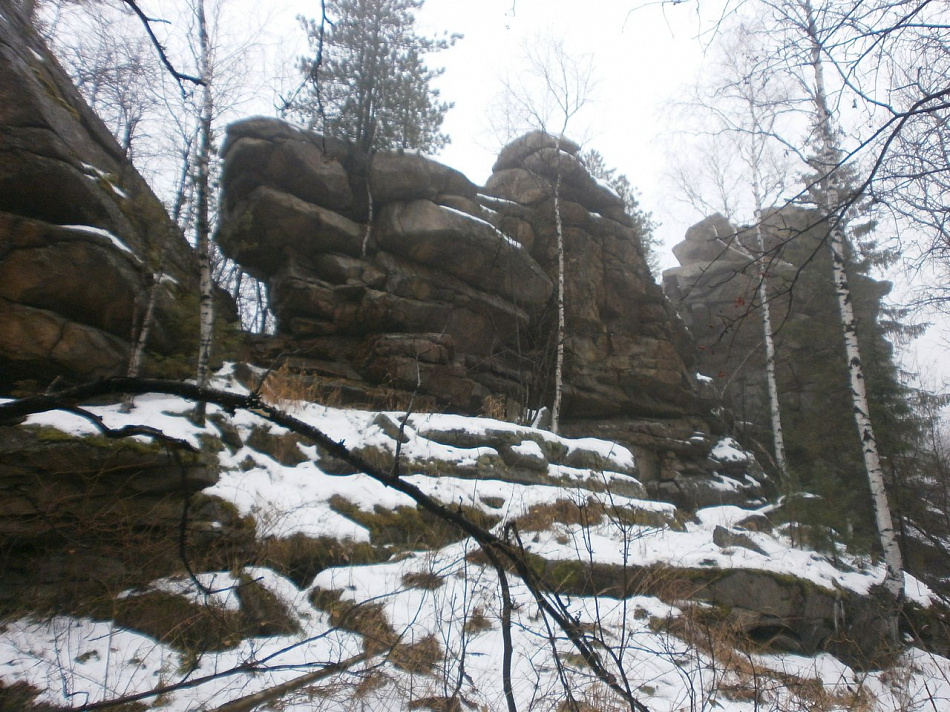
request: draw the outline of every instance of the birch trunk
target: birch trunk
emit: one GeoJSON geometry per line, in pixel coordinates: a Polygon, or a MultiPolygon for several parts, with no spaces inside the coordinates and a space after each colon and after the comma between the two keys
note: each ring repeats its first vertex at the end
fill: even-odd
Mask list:
{"type": "MultiPolygon", "coordinates": [[[[767,287],[767,269],[762,268],[757,289],[761,309],[763,333],[766,354],[766,375],[769,399],[775,461],[782,478],[787,482],[788,470],[775,367],[775,350],[770,306],[767,287]]],[[[756,219],[756,237],[760,258],[764,260],[765,246],[761,222],[763,210],[759,175],[757,169],[753,167],[753,196],[755,201],[756,219]]]]}
{"type": "Polygon", "coordinates": [[[844,215],[840,215],[840,177],[837,170],[838,158],[841,153],[835,134],[826,88],[821,57],[822,49],[810,0],[804,0],[802,5],[807,17],[807,35],[811,56],[810,63],[814,81],[813,96],[818,122],[822,176],[821,205],[829,224],[829,246],[832,256],[833,276],[843,331],[845,350],[849,372],[854,415],[862,447],[864,462],[869,482],[876,521],[886,569],[884,587],[896,602],[901,600],[904,591],[902,559],[888,501],[880,458],[871,420],[854,316],[851,292],[845,268],[845,247],[846,241],[844,215]]]}
{"type": "MultiPolygon", "coordinates": [[[[168,250],[171,240],[171,234],[166,234],[163,241],[157,267],[152,276],[152,281],[149,286],[146,307],[130,358],[127,376],[131,378],[139,377],[154,320],[155,309],[159,291],[163,279],[168,250]]],[[[172,211],[172,218],[176,226],[180,225],[181,214],[184,205],[191,163],[190,159],[193,145],[193,136],[189,136],[182,151],[182,164],[177,191],[172,211]]],[[[127,394],[123,397],[122,411],[127,413],[132,411],[134,404],[134,396],[127,394]]]]}
{"type": "Polygon", "coordinates": [[[557,305],[558,323],[556,337],[555,393],[552,408],[552,420],[551,429],[553,433],[558,434],[563,392],[564,355],[566,332],[565,303],[565,257],[563,227],[561,216],[560,197],[561,179],[560,156],[560,144],[561,138],[559,134],[556,138],[555,149],[555,165],[556,175],[554,191],[554,213],[557,243],[558,263],[558,278],[557,305]]]}
{"type": "MultiPolygon", "coordinates": [[[[197,248],[200,265],[200,277],[199,342],[196,380],[200,389],[208,386],[210,372],[210,354],[213,337],[214,309],[213,300],[213,286],[210,257],[210,158],[212,139],[212,123],[213,111],[211,49],[204,9],[204,0],[198,0],[196,5],[200,45],[201,95],[202,99],[199,116],[199,144],[196,181],[197,225],[197,248]]],[[[193,420],[203,424],[205,415],[205,403],[201,400],[194,409],[193,420]]]]}

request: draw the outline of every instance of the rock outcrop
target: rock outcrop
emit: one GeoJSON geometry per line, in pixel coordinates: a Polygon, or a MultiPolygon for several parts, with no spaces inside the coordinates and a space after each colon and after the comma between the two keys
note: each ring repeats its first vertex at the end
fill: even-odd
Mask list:
{"type": "MultiPolygon", "coordinates": [[[[876,535],[860,444],[855,431],[850,383],[846,366],[838,305],[833,283],[830,254],[825,243],[827,228],[813,211],[791,206],[769,212],[763,219],[761,249],[754,229],[733,227],[722,215],[711,216],[691,227],[673,251],[681,265],[664,272],[664,286],[696,340],[698,369],[710,377],[711,386],[732,418],[731,431],[764,462],[771,461],[772,435],[766,376],[763,325],[757,288],[764,279],[774,328],[776,378],[789,466],[803,488],[823,497],[808,504],[810,522],[833,530],[860,532],[868,544],[876,535]]],[[[869,393],[879,432],[879,446],[887,457],[903,448],[900,418],[887,414],[901,411],[892,400],[899,390],[886,326],[880,325],[884,298],[892,285],[869,276],[861,258],[848,261],[848,273],[869,393]]]]}
{"type": "Polygon", "coordinates": [[[44,387],[57,376],[83,380],[125,373],[131,335],[144,310],[150,277],[164,254],[165,276],[158,304],[158,318],[149,347],[166,356],[191,351],[195,339],[182,338],[189,320],[182,310],[196,293],[197,271],[192,251],[162,206],[28,23],[9,0],[0,0],[0,293],[0,392],[9,393],[19,387],[44,387]]]}
{"type": "Polygon", "coordinates": [[[259,341],[255,358],[265,366],[289,360],[294,369],[337,388],[345,402],[355,399],[391,407],[405,404],[415,391],[415,406],[512,416],[551,403],[556,335],[557,242],[554,215],[554,187],[560,174],[560,207],[566,255],[565,286],[566,324],[563,431],[609,438],[632,446],[646,463],[645,474],[666,497],[694,503],[706,501],[696,482],[706,482],[719,465],[708,459],[715,425],[692,373],[691,341],[646,266],[635,221],[625,213],[622,200],[592,178],[577,157],[577,146],[541,133],[528,134],[504,149],[485,188],[477,187],[455,170],[413,153],[383,152],[364,157],[346,145],[272,119],[253,118],[230,125],[224,146],[223,199],[218,242],[223,252],[269,286],[270,304],[277,318],[277,337],[259,341]],[[380,389],[401,395],[380,403],[380,389]]]}

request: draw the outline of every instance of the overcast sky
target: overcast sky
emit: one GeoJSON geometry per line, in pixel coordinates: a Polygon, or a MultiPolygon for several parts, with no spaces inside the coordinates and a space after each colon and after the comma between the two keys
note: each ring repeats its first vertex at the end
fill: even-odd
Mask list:
{"type": "MultiPolygon", "coordinates": [[[[627,175],[641,194],[641,205],[661,223],[658,232],[669,247],[681,240],[686,227],[700,217],[673,198],[665,177],[670,126],[668,105],[693,79],[702,63],[703,52],[695,6],[688,4],[664,7],[657,3],[635,9],[639,4],[630,0],[591,0],[583,4],[574,0],[427,0],[417,17],[418,32],[431,37],[445,31],[465,35],[453,48],[428,56],[429,65],[446,69],[437,85],[444,100],[455,104],[445,118],[444,130],[451,136],[451,143],[437,158],[481,185],[487,180],[501,143],[491,128],[490,107],[502,89],[503,76],[523,68],[524,45],[543,35],[562,40],[567,50],[578,56],[590,55],[597,86],[587,109],[573,121],[568,136],[602,152],[608,165],[627,175]]],[[[267,33],[283,54],[304,51],[303,34],[294,18],[298,13],[313,17],[320,9],[316,0],[274,0],[268,7],[267,33]]],[[[676,263],[672,255],[664,256],[664,267],[676,263]]],[[[260,8],[259,4],[248,3],[247,8],[260,8]]]]}

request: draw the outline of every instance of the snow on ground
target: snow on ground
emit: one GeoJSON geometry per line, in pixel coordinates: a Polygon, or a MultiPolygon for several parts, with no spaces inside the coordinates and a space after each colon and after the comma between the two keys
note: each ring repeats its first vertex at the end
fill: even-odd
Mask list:
{"type": "MultiPolygon", "coordinates": [[[[213,708],[363,653],[364,636],[332,625],[332,614],[309,603],[314,590],[337,592],[341,606],[379,606],[401,646],[436,645],[435,668],[411,673],[377,654],[354,663],[351,670],[282,697],[280,710],[406,709],[411,699],[448,696],[458,685],[463,698],[488,710],[506,706],[499,670],[503,652],[499,583],[496,573],[477,558],[473,542],[466,540],[432,551],[407,553],[380,564],[325,569],[305,590],[265,567],[242,571],[274,594],[300,629],[295,634],[245,639],[232,649],[187,660],[181,653],[111,622],[61,616],[7,621],[0,628],[0,679],[7,685],[21,680],[43,690],[43,701],[72,708],[185,680],[208,681],[162,695],[160,708],[172,712],[213,708]]],[[[751,655],[731,667],[683,637],[672,622],[683,612],[648,595],[618,600],[603,596],[562,598],[567,614],[602,641],[610,668],[625,675],[635,696],[653,712],[712,709],[734,712],[789,709],[852,709],[869,699],[867,710],[950,710],[950,661],[911,648],[899,667],[878,673],[858,673],[831,656],[751,655]]],[[[781,537],[758,532],[743,532],[762,551],[713,544],[716,527],[731,527],[752,514],[769,512],[725,506],[700,510],[692,520],[671,525],[619,525],[607,517],[589,526],[557,522],[539,532],[523,532],[526,549],[549,560],[577,560],[624,565],[668,564],[679,567],[750,568],[797,576],[829,589],[840,587],[862,592],[884,578],[880,567],[844,556],[844,567],[817,553],[794,548],[781,537]]],[[[337,476],[320,470],[314,448],[302,448],[311,458],[291,468],[247,447],[233,453],[221,451],[222,477],[204,493],[223,498],[256,520],[259,536],[285,537],[294,534],[368,542],[369,531],[335,510],[330,501],[340,496],[366,512],[414,505],[410,499],[363,474],[337,476]]],[[[608,708],[606,688],[591,677],[562,633],[552,635],[525,585],[512,575],[513,688],[519,710],[561,708],[565,683],[591,708],[608,708]],[[551,654],[552,644],[568,662],[561,680],[551,654]]],[[[443,504],[468,506],[502,518],[496,529],[536,508],[567,498],[582,506],[599,497],[610,508],[630,508],[675,520],[673,505],[589,491],[584,485],[595,473],[561,465],[551,467],[550,475],[572,475],[581,485],[556,487],[408,472],[403,478],[443,504]]],[[[488,419],[417,413],[406,420],[402,452],[409,462],[429,459],[475,466],[492,448],[448,446],[426,437],[427,432],[520,432],[519,454],[541,458],[541,444],[556,441],[568,451],[582,449],[599,453],[617,472],[601,480],[608,484],[636,465],[627,448],[590,438],[571,440],[542,431],[488,419]]],[[[112,427],[143,422],[197,446],[201,433],[217,433],[211,423],[200,429],[184,417],[191,405],[173,396],[139,396],[132,414],[121,414],[116,406],[88,407],[112,427]]],[[[371,413],[312,405],[294,408],[294,414],[352,448],[368,446],[393,451],[395,443],[371,413]]],[[[236,572],[199,573],[203,591],[187,578],[153,581],[152,589],[180,595],[194,604],[235,611],[236,572]]],[[[72,414],[53,412],[31,416],[27,422],[82,436],[96,432],[91,423],[72,414]]],[[[253,413],[239,412],[231,420],[244,437],[265,422],[253,413]]],[[[930,600],[926,586],[908,576],[908,596],[922,603],[930,600]]],[[[732,442],[720,443],[720,461],[747,457],[732,442]]],[[[396,423],[402,414],[386,414],[396,423]]]]}

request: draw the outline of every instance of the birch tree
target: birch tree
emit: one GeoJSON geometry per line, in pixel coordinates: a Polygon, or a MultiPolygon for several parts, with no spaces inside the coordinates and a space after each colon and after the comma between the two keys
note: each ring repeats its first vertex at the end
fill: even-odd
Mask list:
{"type": "Polygon", "coordinates": [[[561,416],[564,385],[565,346],[567,334],[565,286],[565,259],[564,228],[562,220],[561,191],[563,174],[562,161],[562,145],[566,138],[565,134],[579,113],[591,101],[595,86],[593,63],[591,56],[577,56],[570,53],[562,41],[550,37],[537,39],[525,48],[525,70],[505,79],[502,99],[505,110],[504,131],[509,135],[532,129],[540,130],[554,137],[554,150],[553,215],[555,226],[557,258],[557,317],[554,386],[554,395],[551,414],[551,430],[558,433],[561,416]]]}
{"type": "MultiPolygon", "coordinates": [[[[847,269],[850,241],[851,219],[867,181],[847,181],[848,163],[867,142],[866,137],[845,134],[835,116],[847,106],[845,99],[858,96],[851,87],[855,82],[853,58],[866,50],[849,25],[849,17],[862,12],[860,3],[827,3],[815,8],[811,0],[765,0],[755,7],[768,9],[761,14],[765,25],[746,30],[749,35],[758,35],[747,74],[748,80],[782,74],[797,86],[798,92],[789,98],[785,110],[799,113],[798,130],[805,129],[805,141],[790,139],[790,134],[767,127],[761,134],[780,141],[780,145],[792,154],[801,153],[815,176],[805,190],[790,198],[787,205],[808,200],[818,209],[819,221],[813,228],[823,230],[823,242],[830,255],[831,269],[849,384],[850,400],[873,507],[875,524],[885,563],[884,589],[895,605],[901,600],[903,589],[903,565],[885,487],[877,434],[873,427],[855,315],[853,295],[847,269]],[[835,83],[829,84],[826,68],[833,67],[835,83]]],[[[896,641],[896,607],[889,636],[896,641]]]]}
{"type": "MultiPolygon", "coordinates": [[[[196,379],[199,388],[207,388],[210,376],[210,360],[214,323],[214,285],[212,279],[210,235],[210,195],[211,191],[210,168],[212,145],[212,123],[214,112],[214,98],[212,92],[214,69],[212,49],[205,9],[205,0],[194,0],[198,34],[198,65],[202,84],[200,88],[200,106],[198,116],[198,150],[195,182],[196,200],[196,226],[197,250],[200,268],[199,340],[196,379]]],[[[205,416],[205,401],[198,401],[192,415],[196,422],[203,423],[205,416]]]]}
{"type": "Polygon", "coordinates": [[[855,421],[862,448],[886,570],[884,587],[897,602],[903,597],[904,578],[902,557],[891,515],[876,438],[870,416],[870,411],[850,288],[845,267],[845,250],[847,222],[847,206],[843,205],[840,167],[843,151],[837,140],[837,130],[831,110],[825,78],[823,56],[825,49],[811,0],[798,0],[797,13],[788,17],[799,19],[798,28],[806,45],[812,82],[810,95],[814,107],[817,155],[814,162],[819,174],[820,190],[816,192],[819,205],[829,226],[828,245],[832,255],[833,275],[840,313],[853,402],[855,421]]]}
{"type": "Polygon", "coordinates": [[[734,224],[751,224],[752,244],[733,236],[720,236],[756,264],[756,297],[749,309],[757,309],[761,318],[762,348],[765,353],[765,372],[773,460],[782,480],[788,483],[789,473],[776,370],[776,351],[771,303],[777,295],[770,293],[770,274],[781,259],[781,244],[768,246],[763,223],[769,209],[782,200],[791,166],[787,151],[776,151],[774,138],[784,132],[783,119],[788,108],[788,87],[774,74],[755,71],[755,48],[749,44],[749,33],[739,24],[719,49],[720,59],[712,64],[709,81],[697,87],[695,97],[682,106],[693,118],[702,122],[699,132],[705,147],[712,146],[710,151],[703,150],[703,164],[708,167],[706,180],[711,182],[716,199],[712,203],[704,195],[704,188],[688,175],[690,169],[678,168],[677,178],[687,199],[704,213],[721,212],[734,224]]]}
{"type": "Polygon", "coordinates": [[[885,560],[885,589],[896,604],[903,595],[903,565],[885,487],[877,436],[873,427],[850,284],[846,267],[849,240],[848,236],[850,215],[859,198],[860,188],[844,185],[845,163],[849,152],[843,145],[843,133],[835,120],[833,100],[842,98],[828,84],[825,70],[828,57],[833,57],[835,49],[847,44],[846,27],[839,21],[848,10],[826,5],[816,9],[810,0],[784,0],[768,4],[773,25],[764,32],[767,37],[758,55],[757,73],[783,72],[798,84],[802,92],[799,105],[808,123],[807,145],[812,149],[808,163],[817,176],[799,198],[809,195],[817,207],[825,230],[825,244],[830,252],[833,280],[843,339],[843,353],[848,371],[851,401],[865,472],[869,485],[878,537],[885,560]]]}

